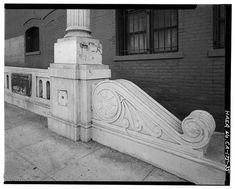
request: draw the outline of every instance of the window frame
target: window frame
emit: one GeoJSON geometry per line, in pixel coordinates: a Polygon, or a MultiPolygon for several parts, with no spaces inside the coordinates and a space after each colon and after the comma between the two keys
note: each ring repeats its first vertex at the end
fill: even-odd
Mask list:
{"type": "Polygon", "coordinates": [[[29,28],[25,31],[25,51],[26,55],[35,54],[40,54],[40,31],[39,27],[35,26],[33,26],[29,28]],[[28,37],[30,37],[33,39],[28,39],[28,37]]]}
{"type": "MultiPolygon", "coordinates": [[[[142,55],[151,54],[155,54],[172,53],[179,52],[179,13],[178,9],[166,9],[169,10],[177,10],[176,15],[177,16],[176,21],[176,26],[172,26],[161,28],[161,30],[166,31],[168,27],[169,29],[175,28],[177,33],[176,36],[176,48],[177,49],[173,50],[172,41],[171,43],[170,50],[165,50],[166,46],[164,45],[164,50],[162,51],[156,52],[154,49],[154,10],[162,10],[160,9],[144,9],[146,11],[146,43],[147,45],[146,52],[138,53],[125,53],[127,52],[124,52],[128,50],[127,43],[127,34],[126,30],[127,26],[127,20],[125,17],[126,8],[125,10],[121,9],[116,11],[116,22],[117,44],[116,53],[118,56],[139,55],[144,54],[142,55]]],[[[172,33],[171,35],[171,42],[172,40],[172,33]]],[[[165,37],[164,39],[164,43],[165,45],[165,37]]],[[[140,10],[144,10],[142,9],[140,9],[140,10]]]]}
{"type": "MultiPolygon", "coordinates": [[[[128,48],[128,42],[129,36],[133,36],[133,35],[135,36],[139,34],[145,34],[146,36],[146,42],[147,44],[147,40],[148,36],[147,38],[148,32],[147,21],[148,17],[147,19],[147,14],[145,13],[146,19],[145,17],[146,21],[146,26],[145,30],[139,31],[134,31],[134,28],[133,29],[133,31],[131,32],[124,31],[125,33],[125,37],[128,39],[124,41],[126,42],[125,44],[125,48],[123,48],[127,50],[123,50],[128,52],[129,51],[128,48]]],[[[138,48],[138,51],[140,52],[130,52],[129,55],[142,54],[146,54],[148,50],[149,49],[142,49],[138,48]]],[[[140,9],[136,10],[132,10],[129,12],[135,13],[141,12],[145,12],[147,11],[143,9],[140,9]]],[[[128,18],[127,21],[125,24],[125,28],[128,29],[128,18]]],[[[138,40],[138,44],[139,42],[141,40],[138,40]]],[[[134,24],[133,22],[133,28],[134,27],[134,24]]],[[[148,47],[148,45],[145,46],[148,47]]],[[[124,19],[126,20],[125,17],[124,19]]],[[[127,13],[129,14],[131,13],[127,13]]],[[[135,43],[135,40],[134,41],[135,43]]]]}
{"type": "MultiPolygon", "coordinates": [[[[152,26],[152,30],[150,34],[152,35],[152,40],[150,40],[152,43],[154,43],[154,33],[156,31],[164,31],[164,50],[162,51],[156,52],[155,49],[156,49],[154,45],[154,44],[150,47],[150,52],[152,51],[151,55],[152,54],[167,53],[178,52],[178,32],[179,28],[178,15],[178,11],[177,9],[176,17],[176,25],[174,26],[171,25],[171,17],[170,20],[170,26],[165,26],[165,19],[164,22],[164,26],[156,29],[155,27],[154,29],[154,11],[155,10],[151,11],[151,17],[153,17],[149,20],[152,22],[150,26],[151,28],[152,26]],[[171,48],[170,50],[165,49],[167,48],[165,42],[166,44],[165,35],[167,30],[171,30],[173,29],[177,29],[176,30],[177,35],[176,33],[177,38],[176,43],[176,48],[174,51],[172,48],[173,48],[172,43],[172,31],[171,32],[171,44],[170,48],[171,48]]],[[[171,11],[176,9],[165,9],[171,11]]],[[[154,9],[157,10],[163,10],[161,9],[154,9]]],[[[170,12],[170,17],[172,13],[173,12],[170,12]]],[[[159,43],[159,40],[158,41],[159,43]]]]}
{"type": "Polygon", "coordinates": [[[226,26],[226,10],[225,5],[217,5],[213,5],[213,49],[224,49],[225,47],[225,40],[226,30],[225,32],[226,26]],[[221,34],[220,27],[222,21],[224,25],[224,37],[223,44],[221,44],[221,34]],[[219,9],[223,6],[224,12],[224,18],[221,18],[220,16],[221,10],[219,9]]]}

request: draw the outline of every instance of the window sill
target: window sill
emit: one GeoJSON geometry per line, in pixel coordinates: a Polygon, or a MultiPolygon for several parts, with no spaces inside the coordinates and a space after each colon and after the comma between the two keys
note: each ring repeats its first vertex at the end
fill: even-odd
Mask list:
{"type": "Polygon", "coordinates": [[[209,49],[207,53],[208,57],[224,57],[225,55],[225,49],[211,49],[210,51],[209,49]]]}
{"type": "Polygon", "coordinates": [[[145,60],[152,60],[169,59],[178,59],[183,58],[183,53],[181,52],[172,52],[174,53],[169,53],[153,54],[144,54],[132,55],[118,56],[114,56],[113,61],[128,61],[145,60]]]}
{"type": "Polygon", "coordinates": [[[33,52],[28,52],[24,54],[27,56],[36,55],[40,55],[40,51],[35,51],[33,52]]]}

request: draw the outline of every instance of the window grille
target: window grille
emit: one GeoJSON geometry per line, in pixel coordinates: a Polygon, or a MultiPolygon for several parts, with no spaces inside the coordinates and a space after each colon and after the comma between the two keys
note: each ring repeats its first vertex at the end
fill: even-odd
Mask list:
{"type": "Polygon", "coordinates": [[[154,46],[154,52],[168,52],[177,51],[178,47],[178,37],[177,39],[178,33],[178,21],[177,23],[178,17],[177,10],[154,10],[153,13],[153,39],[154,43],[153,48],[154,46]]]}
{"type": "Polygon", "coordinates": [[[118,45],[118,54],[121,55],[143,54],[156,53],[160,53],[178,51],[178,10],[160,10],[156,9],[152,10],[142,9],[130,9],[126,10],[117,10],[117,19],[118,45]]]}

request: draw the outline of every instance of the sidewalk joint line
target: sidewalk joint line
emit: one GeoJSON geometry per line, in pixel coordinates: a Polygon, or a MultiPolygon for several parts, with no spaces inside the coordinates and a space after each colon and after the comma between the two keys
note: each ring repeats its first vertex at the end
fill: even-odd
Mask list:
{"type": "Polygon", "coordinates": [[[142,180],[142,182],[154,171],[155,167],[153,167],[146,175],[142,180]]]}

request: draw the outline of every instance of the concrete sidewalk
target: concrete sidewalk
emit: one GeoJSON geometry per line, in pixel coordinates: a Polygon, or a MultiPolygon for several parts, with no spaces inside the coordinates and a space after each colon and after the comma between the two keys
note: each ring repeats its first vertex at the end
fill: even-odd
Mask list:
{"type": "Polygon", "coordinates": [[[127,155],[121,153],[92,141],[88,143],[78,142],[71,141],[52,132],[47,129],[47,123],[46,118],[9,104],[5,103],[5,171],[4,180],[7,181],[144,181],[185,182],[184,180],[142,161],[127,155]]]}

